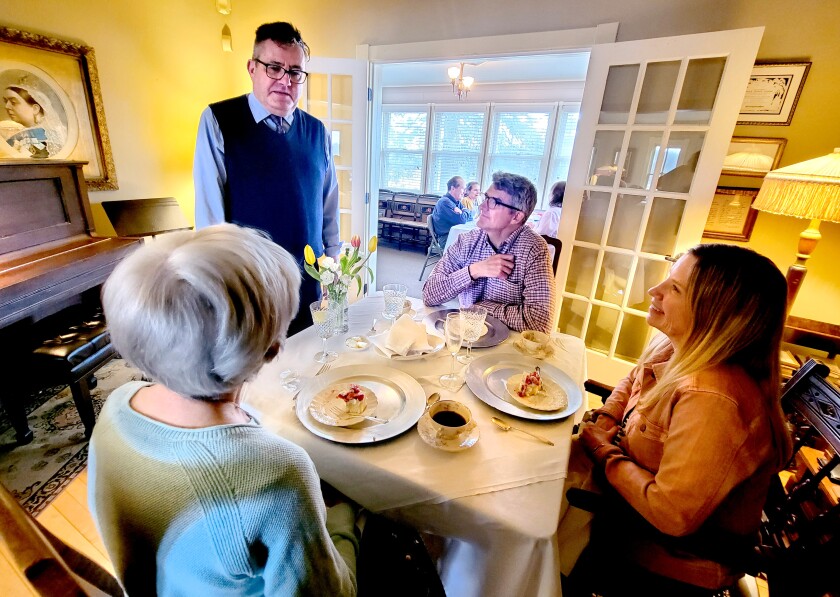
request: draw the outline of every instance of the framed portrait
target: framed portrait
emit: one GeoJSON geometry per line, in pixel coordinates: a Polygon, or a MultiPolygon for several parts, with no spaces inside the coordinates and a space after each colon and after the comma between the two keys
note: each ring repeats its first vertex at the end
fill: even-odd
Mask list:
{"type": "Polygon", "coordinates": [[[746,241],[750,238],[758,212],[750,207],[758,193],[758,189],[750,189],[723,187],[718,187],[715,193],[702,237],[741,241],[746,241]]]}
{"type": "Polygon", "coordinates": [[[753,68],[741,108],[737,125],[776,125],[785,126],[790,124],[811,65],[810,61],[796,63],[756,63],[753,68]]]}
{"type": "Polygon", "coordinates": [[[3,100],[0,116],[0,159],[22,160],[61,159],[86,161],[83,171],[89,190],[112,190],[118,188],[105,117],[93,48],[11,28],[0,27],[0,90],[3,100]]]}
{"type": "Polygon", "coordinates": [[[772,170],[777,168],[786,144],[786,139],[782,138],[733,137],[726,154],[721,174],[757,177],[762,177],[772,170]]]}

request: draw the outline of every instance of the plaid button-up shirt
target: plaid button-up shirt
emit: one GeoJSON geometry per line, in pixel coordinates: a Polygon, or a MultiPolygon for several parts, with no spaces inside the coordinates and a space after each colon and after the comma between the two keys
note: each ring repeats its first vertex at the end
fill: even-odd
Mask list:
{"type": "Polygon", "coordinates": [[[435,266],[423,288],[423,301],[428,306],[439,305],[458,296],[461,307],[475,304],[485,307],[490,314],[504,322],[511,329],[518,331],[529,329],[550,333],[555,306],[555,286],[547,245],[544,239],[527,226],[523,226],[514,232],[496,249],[491,245],[485,232],[479,228],[462,234],[444,254],[435,266]],[[514,268],[507,279],[493,278],[479,278],[473,281],[467,268],[471,264],[483,260],[497,253],[514,255],[514,268]]]}

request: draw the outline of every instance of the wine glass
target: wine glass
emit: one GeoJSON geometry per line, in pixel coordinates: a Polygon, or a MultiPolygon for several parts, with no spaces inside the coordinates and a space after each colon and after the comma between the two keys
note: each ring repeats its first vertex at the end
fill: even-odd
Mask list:
{"type": "Polygon", "coordinates": [[[383,293],[385,305],[385,309],[383,313],[383,317],[390,320],[396,319],[402,312],[405,306],[405,301],[407,294],[407,286],[400,284],[387,284],[383,286],[383,293]]]}
{"type": "Polygon", "coordinates": [[[450,353],[452,357],[451,372],[440,377],[440,384],[446,389],[453,391],[457,391],[463,383],[461,376],[455,373],[455,369],[456,355],[461,349],[463,338],[463,324],[461,314],[457,312],[447,313],[444,328],[444,333],[447,349],[450,353]]]}
{"type": "Polygon", "coordinates": [[[467,343],[467,354],[459,356],[458,360],[463,363],[470,363],[473,359],[472,352],[472,344],[480,338],[484,329],[484,324],[487,313],[486,308],[477,305],[468,306],[460,309],[463,340],[467,343]]]}
{"type": "Polygon", "coordinates": [[[334,331],[335,312],[326,302],[316,301],[310,305],[310,310],[314,324],[318,333],[322,340],[322,351],[315,354],[315,360],[320,363],[326,363],[335,360],[338,356],[336,352],[327,351],[326,345],[327,339],[333,335],[334,331]]]}

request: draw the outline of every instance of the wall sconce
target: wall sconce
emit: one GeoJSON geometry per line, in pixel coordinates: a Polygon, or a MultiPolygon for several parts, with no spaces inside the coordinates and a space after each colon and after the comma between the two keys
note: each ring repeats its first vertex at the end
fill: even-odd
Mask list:
{"type": "Polygon", "coordinates": [[[447,72],[454,92],[457,96],[459,100],[465,99],[474,82],[474,78],[470,76],[463,77],[464,63],[460,63],[459,67],[454,66],[449,68],[447,72]]]}
{"type": "Polygon", "coordinates": [[[223,26],[221,37],[222,46],[223,52],[232,52],[232,36],[231,31],[227,24],[223,26]]]}
{"type": "Polygon", "coordinates": [[[232,4],[232,0],[215,0],[216,9],[219,13],[223,15],[227,15],[231,14],[232,4]]]}
{"type": "Polygon", "coordinates": [[[819,226],[821,221],[840,222],[840,148],[835,148],[834,152],[828,155],[771,171],[766,176],[752,207],[758,210],[774,214],[810,219],[810,225],[800,235],[797,251],[797,260],[788,270],[786,278],[788,282],[788,309],[790,310],[807,270],[805,264],[821,237],[819,226]]]}

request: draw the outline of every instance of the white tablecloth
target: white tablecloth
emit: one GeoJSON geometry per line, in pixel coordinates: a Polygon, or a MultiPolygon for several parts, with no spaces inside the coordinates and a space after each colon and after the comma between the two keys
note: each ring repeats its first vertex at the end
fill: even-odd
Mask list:
{"type": "MultiPolygon", "coordinates": [[[[321,366],[313,360],[321,342],[312,327],[291,338],[279,358],[267,365],[246,389],[245,404],[266,427],[302,446],[310,454],[322,478],[365,507],[405,521],[419,530],[447,538],[446,549],[438,565],[448,596],[559,596],[558,548],[555,538],[562,488],[567,466],[572,417],[560,422],[536,423],[499,415],[509,422],[551,438],[557,446],[551,447],[518,433],[501,431],[490,422],[491,416],[501,414],[478,399],[466,385],[454,394],[431,383],[451,367],[447,355],[412,361],[392,361],[370,348],[362,352],[348,351],[343,344],[348,335],[365,334],[384,306],[380,297],[362,299],[350,307],[348,333],[328,340],[328,347],[341,355],[330,367],[370,365],[400,369],[420,380],[426,395],[438,390],[444,399],[454,397],[468,405],[480,429],[481,439],[472,449],[457,453],[441,452],[425,444],[414,427],[398,437],[376,445],[350,446],[327,441],[309,432],[296,418],[290,393],[280,386],[279,371],[296,368],[307,380],[321,366]]],[[[581,340],[563,335],[564,350],[558,349],[551,361],[581,385],[585,377],[584,349],[581,340]]],[[[498,347],[473,350],[476,355],[514,351],[511,338],[498,347]]],[[[433,311],[414,300],[418,313],[433,311]]]]}
{"type": "Polygon", "coordinates": [[[450,229],[444,249],[448,249],[453,244],[460,234],[470,231],[476,228],[476,223],[474,220],[463,224],[459,224],[455,225],[450,229]]]}

